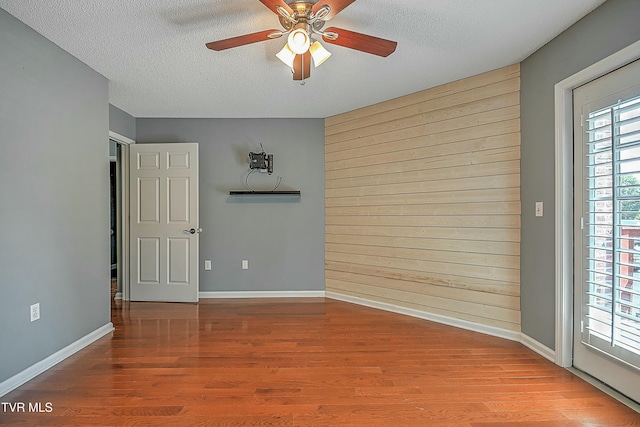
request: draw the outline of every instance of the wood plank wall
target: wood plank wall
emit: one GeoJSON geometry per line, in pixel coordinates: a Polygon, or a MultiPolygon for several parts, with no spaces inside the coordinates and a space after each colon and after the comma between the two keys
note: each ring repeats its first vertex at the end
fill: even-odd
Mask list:
{"type": "Polygon", "coordinates": [[[325,120],[326,216],[325,269],[326,291],[394,305],[516,332],[520,331],[519,241],[520,237],[520,66],[511,66],[329,118],[325,120]]]}

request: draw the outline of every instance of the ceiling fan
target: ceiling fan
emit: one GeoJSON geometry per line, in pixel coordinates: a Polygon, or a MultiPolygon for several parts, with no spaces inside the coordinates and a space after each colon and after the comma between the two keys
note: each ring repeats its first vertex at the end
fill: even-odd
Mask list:
{"type": "Polygon", "coordinates": [[[395,51],[397,42],[334,27],[323,29],[326,22],[356,0],[259,0],[278,16],[283,30],[272,29],[207,43],[205,47],[217,51],[224,50],[253,43],[275,39],[288,34],[287,42],[283,48],[276,56],[291,68],[293,72],[293,79],[303,81],[310,76],[310,65],[312,59],[316,68],[329,58],[330,54],[320,43],[316,38],[321,37],[325,42],[376,55],[386,57],[395,51]]]}

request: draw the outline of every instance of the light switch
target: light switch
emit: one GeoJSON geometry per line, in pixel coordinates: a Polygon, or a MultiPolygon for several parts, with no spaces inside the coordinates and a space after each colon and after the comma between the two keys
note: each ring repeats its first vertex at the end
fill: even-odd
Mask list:
{"type": "Polygon", "coordinates": [[[205,260],[204,263],[204,269],[207,270],[211,270],[212,267],[211,260],[205,260]]]}
{"type": "Polygon", "coordinates": [[[538,217],[543,217],[543,202],[539,201],[535,203],[535,216],[538,217]]]}

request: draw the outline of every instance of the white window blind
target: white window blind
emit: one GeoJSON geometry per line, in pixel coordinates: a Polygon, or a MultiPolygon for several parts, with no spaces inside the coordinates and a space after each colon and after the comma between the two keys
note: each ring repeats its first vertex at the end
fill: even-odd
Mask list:
{"type": "Polygon", "coordinates": [[[622,101],[591,113],[585,119],[588,136],[586,187],[588,194],[588,215],[585,226],[588,258],[586,264],[587,290],[586,307],[583,318],[582,340],[585,344],[599,349],[631,365],[640,366],[640,97],[622,101]]]}

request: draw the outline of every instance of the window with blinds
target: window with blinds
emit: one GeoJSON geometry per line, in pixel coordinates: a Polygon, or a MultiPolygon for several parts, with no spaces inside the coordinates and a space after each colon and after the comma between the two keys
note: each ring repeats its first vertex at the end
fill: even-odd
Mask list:
{"type": "Polygon", "coordinates": [[[584,218],[587,247],[586,278],[586,305],[581,326],[582,341],[634,366],[640,366],[640,97],[623,101],[591,113],[584,118],[588,136],[587,166],[588,217],[584,218]]]}

